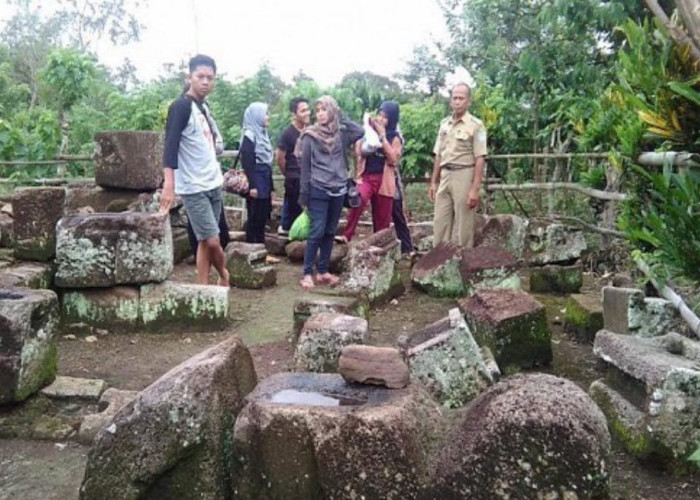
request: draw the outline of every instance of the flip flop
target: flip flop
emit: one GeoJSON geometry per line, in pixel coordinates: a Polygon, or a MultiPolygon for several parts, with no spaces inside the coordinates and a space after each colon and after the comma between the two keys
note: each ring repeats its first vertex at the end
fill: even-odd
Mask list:
{"type": "Polygon", "coordinates": [[[305,291],[309,291],[312,290],[315,286],[314,282],[313,277],[312,277],[308,275],[300,279],[299,282],[300,287],[305,291]]]}
{"type": "Polygon", "coordinates": [[[332,287],[336,286],[341,283],[341,279],[337,276],[331,274],[327,274],[329,275],[325,276],[319,275],[317,278],[317,283],[322,284],[328,285],[332,287]]]}

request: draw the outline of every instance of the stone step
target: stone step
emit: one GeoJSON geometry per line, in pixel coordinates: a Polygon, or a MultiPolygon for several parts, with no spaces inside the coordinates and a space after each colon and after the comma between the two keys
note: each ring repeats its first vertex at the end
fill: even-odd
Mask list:
{"type": "Polygon", "coordinates": [[[603,328],[604,324],[603,317],[603,305],[599,294],[572,294],[566,302],[566,311],[564,315],[564,330],[572,335],[578,342],[593,343],[596,333],[603,328]]]}

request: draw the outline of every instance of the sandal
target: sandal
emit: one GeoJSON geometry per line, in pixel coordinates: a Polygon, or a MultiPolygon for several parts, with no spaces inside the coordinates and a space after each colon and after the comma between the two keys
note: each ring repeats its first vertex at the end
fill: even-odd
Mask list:
{"type": "Polygon", "coordinates": [[[339,277],[329,273],[325,273],[317,276],[317,283],[327,285],[334,287],[339,284],[341,280],[339,277]]]}
{"type": "Polygon", "coordinates": [[[313,289],[315,285],[313,278],[311,275],[306,275],[298,281],[301,288],[305,291],[309,291],[313,289]]]}

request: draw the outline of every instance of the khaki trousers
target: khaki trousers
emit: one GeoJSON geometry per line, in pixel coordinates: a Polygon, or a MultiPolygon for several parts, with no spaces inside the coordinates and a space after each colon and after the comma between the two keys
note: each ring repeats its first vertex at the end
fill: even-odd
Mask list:
{"type": "Polygon", "coordinates": [[[475,211],[468,208],[467,203],[468,193],[472,185],[474,167],[457,170],[441,169],[440,180],[436,195],[433,221],[434,245],[444,241],[451,241],[463,247],[472,247],[474,236],[474,219],[475,211]]]}

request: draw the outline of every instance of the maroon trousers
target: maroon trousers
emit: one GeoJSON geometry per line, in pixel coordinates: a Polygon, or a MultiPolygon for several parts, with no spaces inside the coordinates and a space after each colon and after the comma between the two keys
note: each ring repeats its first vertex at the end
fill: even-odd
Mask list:
{"type": "Polygon", "coordinates": [[[376,232],[389,227],[392,220],[393,201],[393,197],[380,195],[378,192],[382,182],[383,174],[362,174],[362,182],[358,187],[361,199],[361,203],[359,207],[353,208],[348,211],[347,220],[347,225],[343,235],[349,242],[355,234],[356,228],[360,218],[366,207],[371,201],[372,207],[373,230],[376,232]]]}

